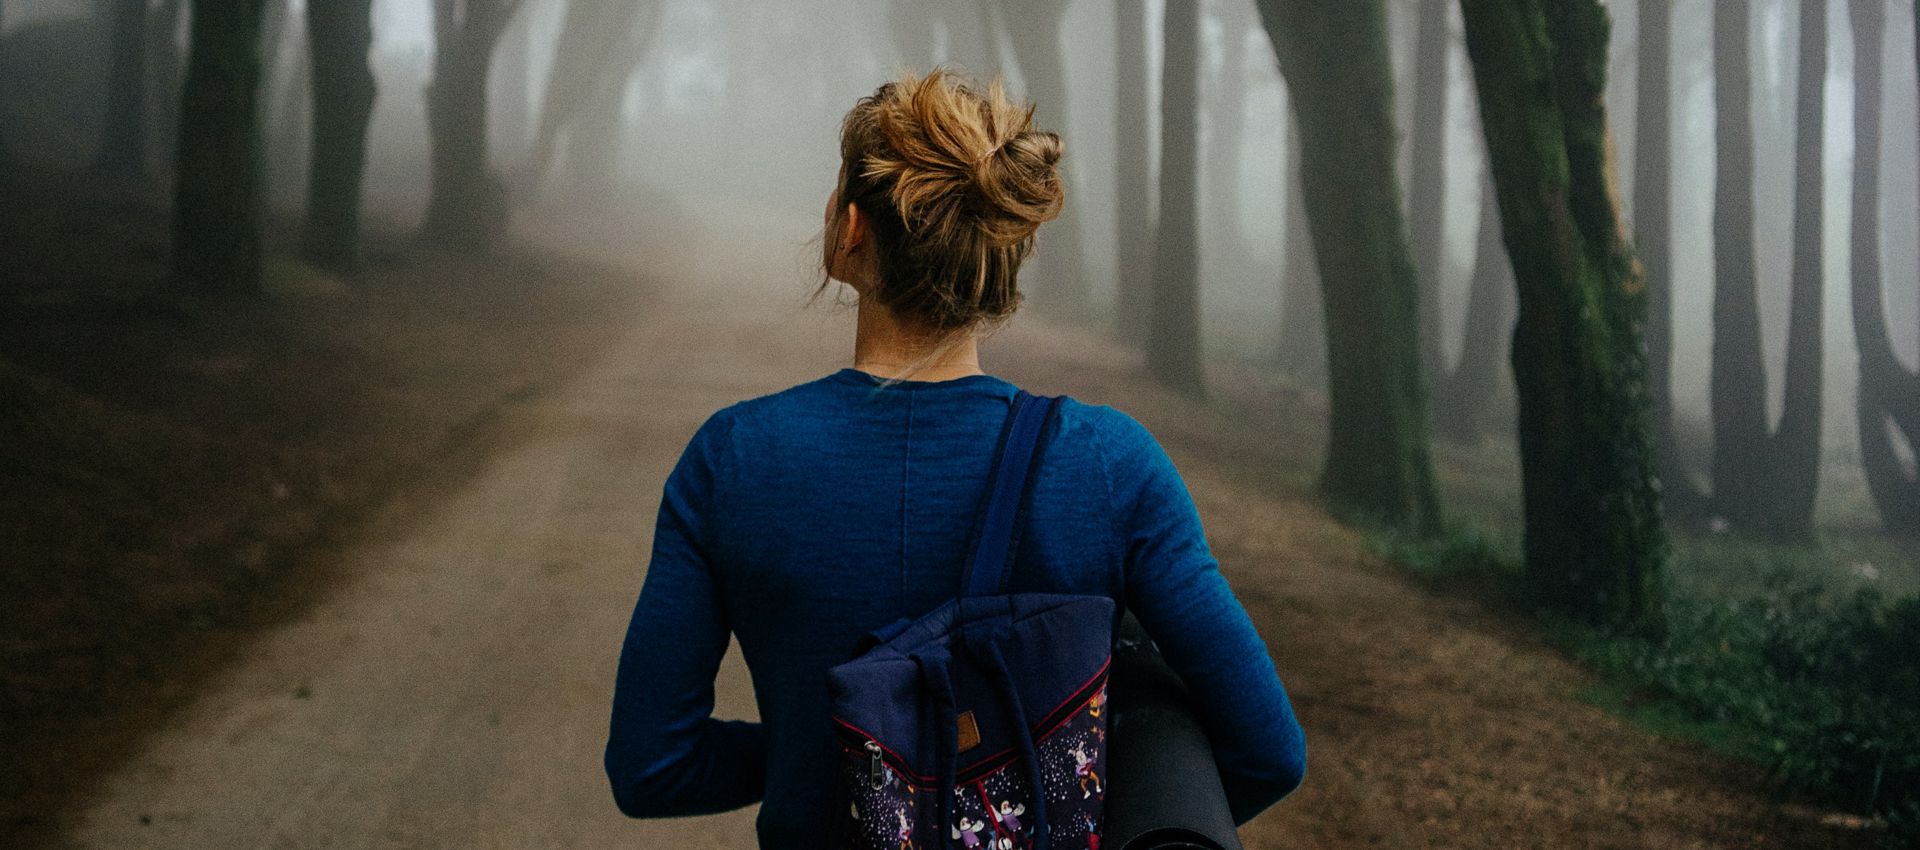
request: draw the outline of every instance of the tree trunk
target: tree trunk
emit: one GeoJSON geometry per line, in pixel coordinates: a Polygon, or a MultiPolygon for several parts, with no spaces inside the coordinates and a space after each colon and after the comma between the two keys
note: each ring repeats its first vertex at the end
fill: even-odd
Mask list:
{"type": "Polygon", "coordinates": [[[435,59],[433,80],[426,94],[431,151],[430,197],[421,231],[422,238],[455,249],[484,250],[494,245],[505,229],[508,217],[505,189],[490,169],[488,153],[487,85],[493,47],[518,4],[518,0],[434,0],[435,59]]]}
{"type": "Polygon", "coordinates": [[[1667,554],[1653,449],[1648,431],[1645,360],[1640,338],[1645,296],[1610,181],[1609,143],[1603,95],[1610,21],[1601,0],[1462,0],[1467,42],[1520,306],[1512,353],[1519,405],[1526,572],[1537,600],[1550,608],[1620,627],[1657,627],[1658,586],[1667,554]]]}
{"type": "Polygon", "coordinates": [[[1116,7],[1115,80],[1115,177],[1117,329],[1121,339],[1135,346],[1146,337],[1151,313],[1154,216],[1149,182],[1152,178],[1148,79],[1147,4],[1144,0],[1117,0],[1116,7]]]}
{"type": "Polygon", "coordinates": [[[263,0],[195,0],[191,15],[191,39],[176,160],[172,269],[176,283],[188,291],[207,294],[250,294],[258,291],[261,281],[256,108],[260,70],[259,39],[263,0]]]}
{"type": "Polygon", "coordinates": [[[367,134],[377,94],[376,83],[368,60],[372,39],[371,14],[372,0],[337,0],[307,3],[306,10],[312,89],[312,143],[310,152],[307,213],[302,245],[303,255],[311,264],[347,274],[358,269],[361,198],[366,158],[367,134]]]}
{"type": "Polygon", "coordinates": [[[1451,43],[1449,12],[1451,5],[1443,0],[1426,0],[1417,4],[1417,30],[1414,69],[1411,173],[1407,176],[1411,249],[1418,278],[1421,324],[1422,364],[1430,386],[1440,386],[1449,369],[1443,330],[1446,287],[1445,238],[1446,207],[1449,60],[1451,43]]]}
{"type": "Polygon", "coordinates": [[[1315,386],[1325,387],[1327,383],[1325,321],[1321,298],[1321,284],[1315,260],[1316,255],[1304,203],[1300,168],[1300,138],[1294,122],[1288,122],[1286,157],[1283,161],[1285,200],[1285,235],[1281,287],[1282,320],[1280,348],[1282,366],[1315,386]]]}
{"type": "Polygon", "coordinates": [[[1406,242],[1395,163],[1396,134],[1384,4],[1379,0],[1261,0],[1258,6],[1288,85],[1301,144],[1298,164],[1304,201],[1321,277],[1328,362],[1329,444],[1320,488],[1336,507],[1404,529],[1425,532],[1438,528],[1440,515],[1430,460],[1425,393],[1420,363],[1417,279],[1406,242]]]}
{"type": "Polygon", "coordinates": [[[1197,1],[1169,3],[1163,29],[1165,60],[1162,67],[1161,128],[1160,212],[1153,261],[1153,305],[1145,359],[1150,373],[1164,385],[1195,398],[1205,394],[1198,292],[1198,188],[1200,21],[1197,1]]]}
{"type": "Polygon", "coordinates": [[[1750,530],[1765,529],[1765,471],[1767,443],[1765,371],[1760,338],[1754,239],[1754,145],[1752,131],[1750,17],[1747,3],[1717,3],[1713,5],[1717,159],[1713,227],[1715,277],[1710,391],[1713,435],[1712,470],[1714,510],[1737,527],[1750,530]]]}
{"type": "Polygon", "coordinates": [[[564,18],[541,106],[540,120],[529,157],[516,185],[527,198],[534,198],[545,179],[561,137],[573,132],[583,110],[607,99],[605,88],[623,88],[642,55],[644,41],[650,36],[659,13],[658,4],[612,0],[571,0],[564,18]]]}
{"type": "Polygon", "coordinates": [[[1821,441],[1824,299],[1824,139],[1825,87],[1827,79],[1827,0],[1801,0],[1793,233],[1793,259],[1782,415],[1762,467],[1770,473],[1768,529],[1784,537],[1810,537],[1818,485],[1821,441]]]}
{"type": "Polygon", "coordinates": [[[1890,427],[1898,430],[1910,446],[1920,434],[1920,377],[1904,367],[1894,355],[1887,327],[1882,290],[1880,191],[1881,177],[1882,94],[1885,58],[1882,39],[1886,15],[1885,0],[1851,0],[1855,61],[1855,163],[1852,186],[1851,303],[1860,372],[1857,410],[1863,474],[1887,530],[1903,535],[1920,535],[1920,483],[1906,470],[1897,453],[1890,427]]]}
{"type": "Polygon", "coordinates": [[[138,177],[146,172],[146,70],[147,10],[146,0],[116,0],[112,9],[112,63],[108,83],[106,110],[95,167],[98,172],[117,177],[138,177]]]}
{"type": "MultiPolygon", "coordinates": [[[[1071,135],[1068,120],[1068,96],[1061,44],[1061,26],[1068,4],[1062,0],[1009,0],[998,5],[1007,22],[1006,28],[1026,89],[1026,96],[1036,105],[1036,122],[1041,128],[1071,135]]],[[[1051,289],[1044,298],[1047,308],[1069,317],[1084,317],[1090,313],[1089,285],[1085,279],[1083,239],[1079,215],[1080,205],[1069,200],[1040,242],[1035,255],[1038,275],[1051,289]]],[[[1070,199],[1079,180],[1070,161],[1063,167],[1062,176],[1070,199]]]]}
{"type": "Polygon", "coordinates": [[[1693,514],[1705,499],[1687,473],[1674,430],[1672,399],[1673,282],[1671,269],[1672,9],[1668,0],[1639,0],[1636,154],[1634,164],[1634,236],[1644,270],[1648,302],[1647,345],[1652,426],[1669,509],[1693,514]]]}
{"type": "Polygon", "coordinates": [[[1433,409],[1436,429],[1461,439],[1474,439],[1488,432],[1505,413],[1499,400],[1502,357],[1507,354],[1513,319],[1511,267],[1503,247],[1497,196],[1490,175],[1483,189],[1474,274],[1469,291],[1460,362],[1441,379],[1433,409]]]}

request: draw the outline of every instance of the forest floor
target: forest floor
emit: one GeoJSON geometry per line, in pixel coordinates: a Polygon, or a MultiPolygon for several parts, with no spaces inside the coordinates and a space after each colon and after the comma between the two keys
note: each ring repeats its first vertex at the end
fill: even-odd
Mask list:
{"type": "MultiPolygon", "coordinates": [[[[614,810],[598,763],[618,641],[642,578],[659,484],[696,426],[718,406],[817,377],[844,363],[852,316],[830,308],[803,309],[797,269],[732,262],[743,251],[683,225],[625,233],[604,221],[585,260],[522,251],[475,262],[386,248],[369,276],[350,285],[279,265],[268,299],[243,309],[185,305],[114,293],[78,298],[25,277],[14,287],[0,355],[0,427],[27,435],[0,447],[0,468],[20,468],[30,486],[5,494],[5,730],[0,761],[24,766],[0,787],[0,846],[105,847],[752,847],[752,811],[669,822],[628,822],[614,810]]],[[[1193,492],[1224,570],[1267,639],[1309,734],[1307,785],[1243,831],[1249,848],[1466,847],[1617,848],[1866,847],[1872,838],[1849,819],[1772,801],[1760,769],[1646,733],[1580,699],[1595,680],[1546,645],[1528,622],[1459,595],[1434,594],[1381,560],[1310,498],[1324,412],[1313,395],[1222,364],[1204,408],[1152,387],[1134,355],[1105,338],[1026,315],[984,346],[988,368],[1035,390],[1117,405],[1143,420],[1167,446],[1193,492]]],[[[721,714],[752,716],[751,686],[733,653],[717,687],[721,714]]]]}

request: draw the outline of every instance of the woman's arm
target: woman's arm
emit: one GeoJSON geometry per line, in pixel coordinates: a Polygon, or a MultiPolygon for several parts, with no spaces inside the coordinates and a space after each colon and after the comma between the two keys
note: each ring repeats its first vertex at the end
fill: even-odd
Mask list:
{"type": "Polygon", "coordinates": [[[1305,772],[1305,739],[1265,645],[1210,553],[1196,507],[1170,458],[1144,427],[1123,415],[1123,426],[1109,442],[1116,514],[1125,551],[1125,601],[1193,695],[1196,711],[1210,738],[1235,822],[1244,823],[1300,786],[1305,772]]]}
{"type": "Polygon", "coordinates": [[[615,688],[605,767],[618,808],[631,817],[664,817],[714,813],[746,806],[761,799],[765,773],[765,739],[759,723],[714,720],[714,679],[729,642],[730,628],[705,545],[716,467],[726,435],[717,415],[697,432],[666,482],[656,525],[650,565],[623,645],[615,688]]]}

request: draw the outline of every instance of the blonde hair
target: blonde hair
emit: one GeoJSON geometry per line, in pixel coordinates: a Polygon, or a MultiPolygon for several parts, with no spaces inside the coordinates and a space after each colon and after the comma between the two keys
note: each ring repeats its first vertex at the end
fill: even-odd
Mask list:
{"type": "MultiPolygon", "coordinates": [[[[1033,106],[1010,101],[998,79],[983,91],[938,68],[922,78],[908,72],[857,102],[844,118],[841,135],[842,175],[840,204],[854,203],[871,223],[878,261],[878,280],[867,294],[901,318],[943,337],[1005,320],[1023,300],[1016,283],[1019,265],[1031,254],[1038,225],[1059,216],[1065,191],[1056,166],[1063,153],[1058,135],[1032,129],[1033,106]]],[[[825,239],[831,255],[837,228],[830,225],[825,239]]]]}

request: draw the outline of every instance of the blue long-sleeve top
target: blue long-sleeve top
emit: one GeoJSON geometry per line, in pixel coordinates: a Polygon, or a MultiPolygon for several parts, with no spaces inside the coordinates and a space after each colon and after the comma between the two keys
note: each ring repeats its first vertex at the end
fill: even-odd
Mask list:
{"type": "MultiPolygon", "coordinates": [[[[605,766],[618,807],[633,818],[715,813],[763,802],[756,827],[762,849],[817,848],[828,828],[836,761],[825,670],[854,657],[862,636],[904,617],[918,617],[955,595],[998,435],[1017,387],[991,375],[889,384],[849,367],[820,379],[722,409],[699,428],[665,483],[649,565],[620,656],[605,766]],[[759,723],[712,718],[715,676],[733,634],[753,678],[759,723]]],[[[1236,819],[1241,823],[1298,787],[1305,772],[1305,740],[1264,643],[1217,568],[1192,500],[1168,455],[1144,427],[1121,411],[1064,399],[1034,480],[1009,591],[1108,595],[1132,610],[1192,691],[1236,819]]]]}

